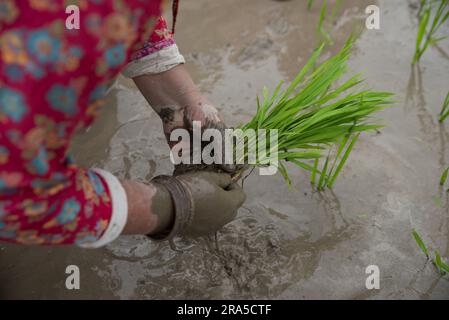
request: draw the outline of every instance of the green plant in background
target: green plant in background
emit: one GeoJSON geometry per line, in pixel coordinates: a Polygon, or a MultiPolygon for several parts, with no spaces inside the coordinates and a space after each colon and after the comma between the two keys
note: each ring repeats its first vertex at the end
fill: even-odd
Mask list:
{"type": "Polygon", "coordinates": [[[415,240],[418,245],[423,252],[429,260],[430,255],[427,247],[422,239],[422,238],[414,228],[412,232],[412,233],[415,240]]]}
{"type": "Polygon", "coordinates": [[[438,1],[421,0],[420,6],[420,10],[418,14],[420,20],[418,33],[416,41],[415,52],[413,59],[412,64],[416,64],[430,45],[433,45],[446,38],[444,37],[437,38],[436,35],[439,29],[444,22],[448,20],[449,16],[449,0],[436,0],[438,1]]]}
{"type": "Polygon", "coordinates": [[[308,0],[307,9],[310,10],[311,10],[313,4],[313,0],[308,0]]]}
{"type": "MultiPolygon", "coordinates": [[[[415,53],[413,58],[412,65],[416,64],[421,58],[430,45],[434,45],[447,37],[437,37],[436,35],[441,26],[449,19],[449,0],[421,0],[418,15],[419,20],[420,20],[418,33],[416,41],[415,53]]],[[[439,121],[443,123],[449,115],[449,92],[448,92],[439,115],[439,121]]],[[[447,171],[446,173],[446,179],[447,177],[447,171]]]]}
{"type": "MultiPolygon", "coordinates": [[[[347,64],[354,42],[352,36],[346,43],[340,52],[316,66],[324,45],[317,48],[308,61],[293,81],[287,88],[283,89],[283,82],[279,84],[271,95],[265,87],[263,94],[263,103],[257,97],[257,111],[255,116],[245,125],[240,128],[244,131],[251,129],[278,130],[278,143],[276,152],[270,152],[265,159],[257,158],[257,165],[261,166],[270,159],[277,158],[279,162],[279,170],[290,187],[291,183],[285,164],[291,163],[312,173],[312,182],[316,183],[316,179],[319,174],[317,188],[332,187],[348,158],[360,133],[382,127],[382,125],[370,122],[373,114],[392,104],[392,93],[372,91],[363,87],[360,75],[352,76],[340,84],[336,84],[347,72],[348,68],[347,64]],[[323,154],[327,154],[323,168],[319,170],[319,160],[323,154]],[[310,164],[307,160],[314,160],[314,164],[310,164]]],[[[257,145],[257,138],[247,140],[245,151],[257,145]]]]}
{"type": "Polygon", "coordinates": [[[449,167],[445,169],[442,174],[440,180],[440,186],[444,186],[445,183],[448,177],[449,171],[449,167]]]}
{"type": "Polygon", "coordinates": [[[445,99],[443,103],[442,109],[440,113],[439,121],[442,122],[446,121],[445,120],[449,115],[449,92],[448,92],[445,99]]]}
{"type": "Polygon", "coordinates": [[[433,261],[434,265],[435,264],[439,270],[441,274],[448,274],[449,272],[449,265],[442,261],[442,259],[438,250],[436,250],[435,253],[435,258],[433,261]]]}
{"type": "Polygon", "coordinates": [[[437,249],[434,253],[434,257],[431,257],[429,250],[422,239],[422,238],[415,229],[413,229],[412,234],[416,242],[420,248],[426,256],[427,259],[432,261],[432,262],[438,270],[442,275],[449,274],[449,265],[443,261],[440,254],[438,250],[437,249]]]}

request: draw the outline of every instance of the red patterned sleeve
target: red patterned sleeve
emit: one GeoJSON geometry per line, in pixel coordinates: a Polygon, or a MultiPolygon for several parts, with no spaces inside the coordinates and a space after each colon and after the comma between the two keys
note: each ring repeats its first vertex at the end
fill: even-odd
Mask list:
{"type": "MultiPolygon", "coordinates": [[[[126,195],[118,179],[106,171],[80,168],[71,162],[66,150],[75,131],[90,124],[103,104],[107,83],[116,76],[127,62],[134,44],[147,33],[151,33],[161,11],[161,0],[145,1],[134,0],[120,1],[80,1],[81,25],[79,29],[66,29],[65,0],[41,1],[25,1],[3,0],[0,15],[0,240],[24,244],[75,244],[96,247],[112,241],[121,233],[127,218],[127,202],[126,195]]],[[[159,39],[156,32],[152,39],[159,39]]]]}
{"type": "Polygon", "coordinates": [[[154,30],[142,46],[140,46],[132,52],[128,65],[124,68],[123,73],[127,78],[132,78],[146,74],[155,74],[167,71],[176,66],[185,62],[184,57],[181,55],[175,42],[173,34],[168,27],[166,20],[161,15],[156,22],[154,30]]]}
{"type": "Polygon", "coordinates": [[[170,46],[175,45],[174,36],[170,31],[166,21],[161,15],[157,20],[155,25],[154,30],[149,37],[142,47],[134,51],[131,55],[131,61],[137,60],[144,57],[152,54],[160,50],[170,46]]]}

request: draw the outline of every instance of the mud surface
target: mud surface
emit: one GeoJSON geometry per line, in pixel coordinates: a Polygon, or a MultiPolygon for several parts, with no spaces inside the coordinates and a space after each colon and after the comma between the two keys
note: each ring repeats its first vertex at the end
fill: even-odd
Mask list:
{"type": "MultiPolygon", "coordinates": [[[[424,56],[419,69],[413,72],[410,66],[417,27],[416,12],[407,0],[381,1],[381,31],[364,30],[349,65],[353,71],[363,72],[370,86],[376,89],[397,92],[397,106],[381,114],[388,126],[379,134],[365,135],[359,142],[333,191],[312,192],[308,177],[297,169],[293,170],[294,189],[290,192],[280,176],[266,177],[253,175],[244,183],[248,198],[236,220],[219,232],[216,238],[177,243],[185,252],[173,252],[166,243],[157,244],[140,237],[123,237],[105,248],[91,251],[68,247],[23,247],[0,244],[0,298],[159,298],[261,298],[314,299],[449,298],[449,280],[440,277],[418,248],[411,236],[412,227],[419,230],[426,242],[449,259],[449,216],[447,194],[438,188],[439,175],[449,163],[448,154],[449,125],[438,125],[437,115],[449,85],[449,40],[438,49],[430,49],[424,56]],[[65,289],[65,267],[70,264],[79,265],[81,272],[81,289],[73,292],[65,289]],[[372,264],[379,266],[381,290],[367,290],[365,268],[372,264]]],[[[255,97],[265,85],[272,89],[280,79],[291,80],[317,43],[315,27],[318,19],[319,6],[307,13],[305,1],[237,0],[218,1],[196,0],[183,2],[177,28],[177,41],[188,61],[188,67],[199,86],[219,108],[228,124],[234,125],[248,121],[255,109],[255,97]]],[[[109,103],[96,124],[76,139],[72,150],[80,165],[103,167],[121,177],[145,181],[156,175],[172,171],[160,121],[130,81],[120,78],[109,95],[109,103]]],[[[373,1],[343,0],[343,13],[336,21],[333,33],[336,50],[354,25],[364,26],[364,8],[373,1]]]]}

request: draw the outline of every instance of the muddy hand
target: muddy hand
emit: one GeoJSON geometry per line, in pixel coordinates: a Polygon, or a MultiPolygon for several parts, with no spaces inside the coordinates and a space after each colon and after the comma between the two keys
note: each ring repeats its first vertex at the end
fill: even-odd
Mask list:
{"type": "MultiPolygon", "coordinates": [[[[219,131],[223,140],[221,144],[224,148],[225,144],[225,130],[228,128],[221,118],[215,107],[209,104],[201,104],[195,108],[191,108],[184,110],[184,128],[190,131],[192,136],[193,122],[196,121],[200,123],[202,132],[207,129],[214,129],[219,131]]],[[[181,164],[175,166],[174,175],[177,175],[191,171],[206,170],[218,172],[226,172],[234,176],[237,172],[241,172],[244,167],[243,165],[225,164],[223,156],[222,163],[210,165],[202,164],[181,164]]],[[[207,141],[202,143],[202,149],[211,142],[207,141]]],[[[186,155],[192,160],[192,148],[189,149],[190,155],[186,155]]],[[[191,148],[193,145],[192,140],[190,144],[191,148]]],[[[225,150],[222,150],[223,155],[225,154],[225,150]]],[[[179,144],[177,147],[182,148],[179,144]]]]}
{"type": "MultiPolygon", "coordinates": [[[[209,129],[216,129],[223,131],[226,127],[216,108],[209,101],[206,97],[202,95],[193,82],[184,65],[179,65],[169,70],[158,74],[146,74],[133,78],[137,86],[152,107],[159,115],[163,123],[163,130],[169,145],[172,149],[177,145],[182,151],[182,156],[188,158],[192,152],[188,155],[189,149],[183,149],[181,145],[182,141],[171,141],[170,136],[175,129],[180,129],[193,130],[193,121],[200,121],[202,130],[209,129]]],[[[210,169],[211,166],[201,165],[180,165],[175,168],[175,174],[178,175],[193,170],[210,169]]],[[[234,173],[237,169],[231,165],[218,165],[218,170],[213,166],[214,171],[224,171],[234,173]]]]}
{"type": "MultiPolygon", "coordinates": [[[[154,239],[171,239],[177,235],[182,235],[194,237],[208,235],[220,230],[223,226],[234,219],[237,213],[238,208],[242,205],[246,198],[245,194],[240,187],[233,183],[230,174],[210,172],[191,172],[174,177],[164,176],[157,177],[151,182],[159,188],[163,188],[170,194],[174,209],[174,216],[173,222],[168,230],[155,235],[149,235],[154,239]]],[[[173,213],[168,212],[164,214],[169,215],[173,213]]]]}

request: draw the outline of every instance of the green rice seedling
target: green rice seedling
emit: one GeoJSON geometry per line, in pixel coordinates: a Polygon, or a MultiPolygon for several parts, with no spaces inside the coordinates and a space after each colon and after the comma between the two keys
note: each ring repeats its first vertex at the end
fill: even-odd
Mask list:
{"type": "Polygon", "coordinates": [[[448,92],[446,97],[443,103],[442,109],[440,113],[439,121],[442,122],[446,121],[445,120],[449,115],[449,92],[448,92]]]}
{"type": "Polygon", "coordinates": [[[420,17],[421,19],[422,13],[423,11],[426,6],[426,5],[428,1],[429,0],[420,0],[419,10],[417,15],[419,19],[420,17]]]}
{"type": "Polygon", "coordinates": [[[427,247],[421,237],[415,229],[413,229],[412,233],[415,240],[418,245],[425,255],[428,260],[431,260],[434,265],[442,275],[449,274],[449,265],[443,261],[441,256],[438,250],[434,251],[434,257],[431,257],[431,256],[427,247]]]}
{"type": "MultiPolygon", "coordinates": [[[[332,39],[330,34],[325,27],[326,19],[328,15],[329,5],[328,0],[323,0],[320,12],[319,19],[317,26],[317,33],[321,39],[322,38],[325,43],[332,44],[332,39]]],[[[332,8],[331,17],[330,15],[329,23],[332,24],[341,7],[341,0],[336,0],[334,5],[332,8]]],[[[310,11],[313,4],[313,0],[308,0],[307,9],[310,11]]]]}
{"type": "MultiPolygon", "coordinates": [[[[339,148],[333,160],[332,166],[328,163],[332,160],[331,159],[330,153],[327,157],[324,163],[323,169],[321,170],[319,183],[316,186],[317,190],[322,190],[326,187],[332,188],[333,184],[338,176],[347,160],[352,149],[360,134],[360,133],[353,136],[350,142],[348,141],[351,135],[347,135],[340,144],[339,148]],[[340,157],[342,153],[345,148],[347,149],[341,158],[340,157]],[[340,159],[340,162],[337,161],[340,159]],[[334,172],[335,167],[336,171],[334,172]]],[[[312,175],[311,183],[315,186],[315,179],[312,175]]]]}
{"type": "MultiPolygon", "coordinates": [[[[290,163],[312,173],[311,181],[319,189],[332,186],[341,171],[349,156],[360,133],[383,127],[374,121],[372,117],[377,112],[393,104],[392,93],[372,91],[364,87],[360,74],[350,77],[339,83],[343,76],[347,76],[348,68],[347,64],[354,41],[351,36],[340,52],[319,64],[318,60],[325,45],[316,49],[305,65],[288,87],[284,87],[283,82],[278,85],[271,95],[265,87],[263,91],[263,100],[257,99],[257,111],[254,117],[246,124],[240,127],[243,131],[264,129],[268,132],[277,129],[278,141],[276,146],[270,146],[269,152],[262,158],[258,154],[256,166],[262,166],[275,158],[279,160],[279,171],[290,186],[291,182],[285,163],[290,163]],[[319,170],[319,160],[325,152],[327,156],[321,170],[319,170]],[[333,156],[330,150],[337,150],[337,154],[333,156]],[[313,164],[307,163],[314,160],[313,164]]],[[[257,138],[245,140],[245,151],[237,161],[241,163],[247,161],[247,151],[257,145],[257,138]]]]}
{"type": "Polygon", "coordinates": [[[449,167],[445,169],[442,174],[440,178],[440,186],[444,186],[445,183],[448,177],[449,171],[449,167]]]}
{"type": "Polygon", "coordinates": [[[336,0],[332,10],[331,19],[331,23],[333,23],[336,16],[340,10],[341,9],[342,1],[340,0],[336,0]]]}
{"type": "Polygon", "coordinates": [[[314,160],[314,164],[311,177],[311,184],[314,185],[315,185],[316,181],[316,177],[318,169],[319,161],[318,157],[317,159],[314,160]]]}
{"type": "Polygon", "coordinates": [[[313,0],[308,0],[307,7],[308,10],[310,11],[312,7],[313,3],[313,0]]]}
{"type": "Polygon", "coordinates": [[[320,177],[317,188],[318,190],[322,190],[324,189],[327,175],[327,170],[329,163],[329,158],[331,157],[327,156],[325,160],[322,171],[321,172],[320,177]]]}
{"type": "Polygon", "coordinates": [[[427,247],[422,239],[422,238],[414,228],[412,232],[414,238],[416,242],[428,259],[429,259],[430,256],[427,247]]]}
{"type": "Polygon", "coordinates": [[[434,263],[439,270],[441,274],[444,274],[449,273],[449,265],[445,263],[442,259],[440,254],[439,251],[435,251],[435,256],[434,263]]]}
{"type": "MultiPolygon", "coordinates": [[[[334,174],[332,169],[329,174],[329,178],[327,180],[327,186],[331,189],[337,177],[341,171],[349,156],[349,155],[353,148],[360,135],[360,132],[353,137],[342,158],[334,174]]],[[[349,140],[349,136],[348,134],[348,138],[345,139],[340,148],[335,158],[335,160],[334,164],[336,163],[341,153],[349,140]]]]}
{"type": "Polygon", "coordinates": [[[415,48],[415,52],[412,63],[413,65],[417,63],[429,46],[437,43],[446,38],[444,37],[437,38],[436,35],[441,25],[447,21],[449,17],[449,0],[427,1],[423,0],[421,3],[420,11],[418,15],[420,20],[417,38],[415,48]]]}
{"type": "Polygon", "coordinates": [[[317,32],[322,38],[325,42],[331,44],[332,40],[330,35],[326,30],[324,27],[324,23],[327,15],[328,8],[328,4],[327,0],[324,0],[322,6],[320,13],[319,20],[317,27],[317,32]]]}

